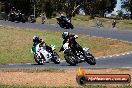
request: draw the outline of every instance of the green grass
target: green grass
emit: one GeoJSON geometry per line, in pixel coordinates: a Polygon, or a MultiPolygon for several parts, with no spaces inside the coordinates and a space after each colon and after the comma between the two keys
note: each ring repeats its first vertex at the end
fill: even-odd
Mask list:
{"type": "Polygon", "coordinates": [[[35,86],[30,87],[32,86],[20,85],[0,85],[0,88],[132,88],[132,86],[122,86],[110,87],[99,85],[89,85],[77,87],[70,86],[66,86],[54,87],[40,86],[36,87],[38,86],[35,87],[35,86]]]}
{"type": "MultiPolygon", "coordinates": [[[[39,36],[49,45],[53,44],[56,45],[56,49],[62,60],[63,58],[63,53],[58,52],[62,44],[62,40],[63,41],[61,37],[61,33],[48,31],[40,30],[36,30],[20,28],[6,27],[0,27],[0,64],[18,63],[34,63],[33,56],[30,51],[32,46],[32,38],[34,35],[38,35],[39,36]]],[[[79,35],[79,38],[77,40],[82,47],[89,47],[94,56],[100,56],[112,54],[125,52],[126,51],[131,51],[132,49],[132,44],[120,42],[121,41],[115,41],[104,39],[87,36],[81,35],[79,35]]]]}
{"type": "MultiPolygon", "coordinates": [[[[116,20],[117,24],[116,27],[119,29],[124,29],[122,30],[130,29],[131,31],[132,27],[132,20],[128,20],[124,19],[125,20],[116,20]]],[[[113,19],[103,18],[95,18],[98,19],[101,21],[105,28],[112,28],[112,25],[113,19]]]]}

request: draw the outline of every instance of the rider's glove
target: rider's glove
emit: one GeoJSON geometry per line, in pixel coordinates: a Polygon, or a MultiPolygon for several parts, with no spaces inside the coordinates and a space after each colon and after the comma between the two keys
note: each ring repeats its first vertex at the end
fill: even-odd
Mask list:
{"type": "Polygon", "coordinates": [[[78,35],[75,35],[74,37],[75,39],[78,38],[78,35]]]}

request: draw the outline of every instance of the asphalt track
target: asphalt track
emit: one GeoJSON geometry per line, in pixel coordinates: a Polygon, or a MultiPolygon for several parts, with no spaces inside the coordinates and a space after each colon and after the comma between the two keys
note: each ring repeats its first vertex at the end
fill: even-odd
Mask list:
{"type": "MultiPolygon", "coordinates": [[[[65,29],[61,29],[58,25],[40,24],[32,23],[17,23],[5,21],[0,21],[0,25],[3,26],[10,26],[26,28],[30,28],[44,30],[56,31],[58,32],[69,31],[70,33],[81,34],[93,36],[108,38],[116,39],[125,41],[132,42],[132,31],[130,30],[126,30],[110,29],[100,28],[92,27],[86,28],[80,27],[76,27],[72,30],[65,29]]],[[[52,63],[47,63],[44,65],[37,65],[33,63],[21,64],[14,64],[0,65],[0,69],[19,69],[17,68],[26,69],[39,69],[52,68],[59,69],[74,69],[79,67],[90,68],[132,68],[132,54],[128,54],[119,56],[108,57],[104,59],[103,58],[97,59],[97,64],[93,66],[90,65],[85,62],[83,63],[81,63],[76,66],[70,66],[64,61],[60,62],[62,63],[57,65],[52,63]]]]}

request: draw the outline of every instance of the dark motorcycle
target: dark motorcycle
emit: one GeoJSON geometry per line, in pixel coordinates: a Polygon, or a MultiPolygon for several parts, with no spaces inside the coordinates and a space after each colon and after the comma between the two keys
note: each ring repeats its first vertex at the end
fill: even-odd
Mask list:
{"type": "Polygon", "coordinates": [[[66,17],[59,17],[61,18],[56,18],[57,20],[57,22],[61,28],[69,29],[73,29],[74,27],[71,22],[71,19],[70,19],[66,17]]]}
{"type": "Polygon", "coordinates": [[[8,20],[14,22],[15,20],[15,13],[9,13],[8,16],[8,20]]]}
{"type": "Polygon", "coordinates": [[[26,18],[24,14],[20,13],[19,13],[17,18],[18,20],[16,21],[21,22],[25,23],[26,22],[26,18]]]}
{"type": "Polygon", "coordinates": [[[87,61],[86,62],[91,65],[95,65],[96,63],[96,61],[93,55],[89,52],[88,53],[88,48],[83,48],[83,49],[85,53],[85,57],[84,57],[82,52],[80,51],[76,51],[76,55],[74,54],[72,50],[69,46],[69,43],[65,43],[63,46],[64,52],[64,57],[67,63],[73,66],[74,66],[79,63],[87,61]]]}
{"type": "Polygon", "coordinates": [[[25,23],[26,22],[26,18],[24,14],[20,13],[15,13],[11,12],[13,13],[9,13],[8,18],[8,20],[14,22],[15,21],[25,23]]]}

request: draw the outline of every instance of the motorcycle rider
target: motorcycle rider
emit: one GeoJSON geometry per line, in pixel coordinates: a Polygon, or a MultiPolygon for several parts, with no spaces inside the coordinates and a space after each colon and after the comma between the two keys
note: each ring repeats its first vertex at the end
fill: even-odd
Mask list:
{"type": "Polygon", "coordinates": [[[15,13],[16,9],[15,7],[12,7],[10,11],[10,13],[15,13]]]}
{"type": "Polygon", "coordinates": [[[60,18],[61,20],[65,18],[67,18],[63,15],[65,14],[60,14],[60,18]]]}
{"type": "Polygon", "coordinates": [[[45,47],[47,51],[51,53],[52,56],[53,53],[52,48],[47,45],[44,41],[43,39],[39,38],[40,37],[35,35],[33,38],[33,44],[34,48],[37,44],[40,44],[40,46],[44,46],[45,47]]]}
{"type": "Polygon", "coordinates": [[[67,41],[69,43],[69,47],[72,49],[74,54],[77,55],[76,52],[77,51],[81,51],[83,54],[84,57],[85,55],[83,48],[77,43],[75,39],[79,38],[78,37],[77,35],[69,34],[69,32],[63,32],[62,35],[63,40],[64,38],[63,44],[60,50],[58,51],[60,52],[64,50],[63,47],[63,46],[67,41]]]}
{"type": "Polygon", "coordinates": [[[61,14],[60,18],[63,23],[64,21],[62,20],[70,21],[70,19],[66,16],[63,15],[65,14],[61,14]]]}
{"type": "Polygon", "coordinates": [[[44,16],[44,12],[41,16],[42,22],[43,25],[45,22],[46,17],[44,16]]]}

